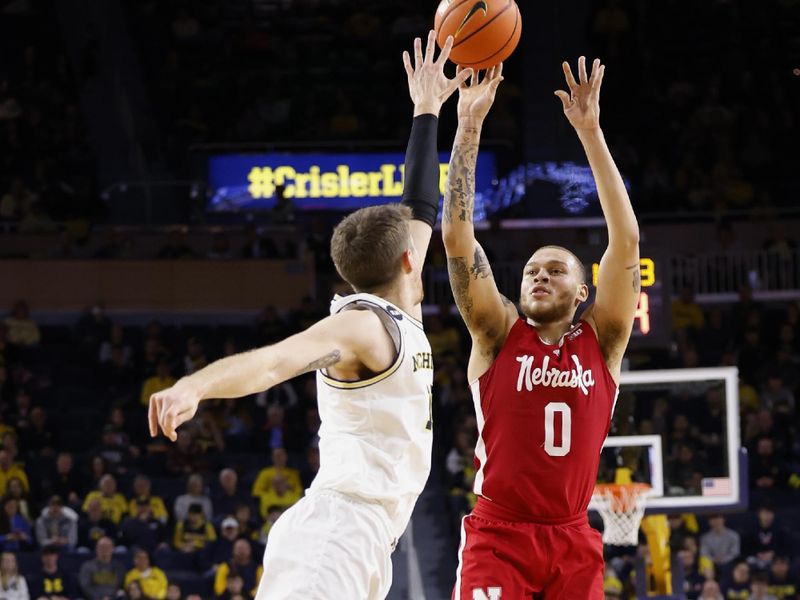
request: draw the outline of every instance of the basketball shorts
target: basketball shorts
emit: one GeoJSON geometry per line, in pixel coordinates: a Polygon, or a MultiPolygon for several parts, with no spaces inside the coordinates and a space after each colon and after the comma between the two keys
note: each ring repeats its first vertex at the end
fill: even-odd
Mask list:
{"type": "Polygon", "coordinates": [[[603,600],[604,567],[602,538],[599,532],[589,526],[587,518],[583,515],[564,524],[544,524],[498,520],[481,508],[480,500],[474,511],[462,520],[458,568],[453,600],[582,600],[603,600]]]}
{"type": "Polygon", "coordinates": [[[280,516],[270,531],[263,561],[264,572],[257,590],[256,600],[384,600],[391,586],[393,541],[388,517],[379,506],[371,505],[332,491],[312,491],[280,516]]]}

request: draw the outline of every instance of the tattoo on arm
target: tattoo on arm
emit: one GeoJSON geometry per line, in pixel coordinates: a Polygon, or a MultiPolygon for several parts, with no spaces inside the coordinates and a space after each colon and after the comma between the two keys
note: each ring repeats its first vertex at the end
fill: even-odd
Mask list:
{"type": "Polygon", "coordinates": [[[453,149],[444,198],[443,219],[449,223],[453,221],[453,211],[457,213],[459,220],[463,222],[472,222],[475,188],[475,168],[478,150],[478,144],[473,145],[456,145],[453,149]]]}
{"type": "Polygon", "coordinates": [[[469,293],[470,278],[470,274],[466,259],[462,257],[452,258],[448,258],[448,270],[451,287],[455,302],[465,321],[471,314],[473,306],[473,301],[469,293]]]}
{"type": "Polygon", "coordinates": [[[641,278],[640,263],[636,262],[638,263],[625,268],[629,271],[633,271],[633,277],[632,284],[634,293],[639,294],[641,290],[641,278]]]}
{"type": "Polygon", "coordinates": [[[492,274],[490,265],[481,247],[476,245],[474,256],[473,266],[470,268],[470,272],[476,280],[480,278],[484,279],[488,277],[492,274]]]}
{"type": "Polygon", "coordinates": [[[305,373],[328,367],[337,364],[341,359],[341,353],[338,349],[332,351],[324,356],[310,363],[295,373],[294,378],[305,373]]]}

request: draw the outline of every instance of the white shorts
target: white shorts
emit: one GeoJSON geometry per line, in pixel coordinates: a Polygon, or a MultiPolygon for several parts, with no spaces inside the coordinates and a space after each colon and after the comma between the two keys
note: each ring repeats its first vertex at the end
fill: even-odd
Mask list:
{"type": "Polygon", "coordinates": [[[394,546],[387,516],[379,506],[371,505],[332,491],[317,491],[308,494],[281,516],[270,531],[264,557],[264,572],[257,591],[256,600],[384,600],[390,589],[392,578],[391,554],[394,546]]]}

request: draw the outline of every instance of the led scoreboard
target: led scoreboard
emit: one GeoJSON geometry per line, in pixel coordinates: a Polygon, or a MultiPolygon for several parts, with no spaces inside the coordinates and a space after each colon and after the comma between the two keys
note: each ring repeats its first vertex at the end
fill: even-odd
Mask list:
{"type": "MultiPolygon", "coordinates": [[[[671,325],[669,295],[665,282],[668,281],[662,260],[648,256],[640,259],[641,289],[632,332],[630,346],[649,347],[665,346],[669,343],[671,325]]],[[[592,285],[596,288],[599,268],[599,263],[592,263],[592,285]]]]}

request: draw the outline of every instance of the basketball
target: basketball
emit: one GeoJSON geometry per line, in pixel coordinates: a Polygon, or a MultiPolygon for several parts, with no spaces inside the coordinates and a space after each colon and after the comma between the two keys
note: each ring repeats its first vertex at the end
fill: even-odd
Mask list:
{"type": "Polygon", "coordinates": [[[487,69],[507,59],[515,49],[520,39],[522,25],[520,12],[515,0],[441,0],[436,12],[434,27],[439,47],[442,48],[448,36],[452,35],[454,39],[450,60],[463,67],[470,67],[476,70],[487,69]]]}

